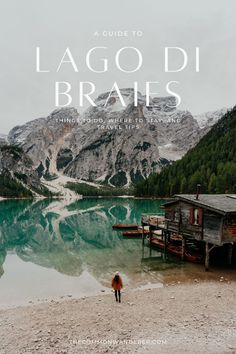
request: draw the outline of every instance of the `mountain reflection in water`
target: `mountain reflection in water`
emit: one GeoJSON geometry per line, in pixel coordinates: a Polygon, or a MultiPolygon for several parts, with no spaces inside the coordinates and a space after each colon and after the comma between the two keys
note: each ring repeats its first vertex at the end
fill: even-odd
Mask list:
{"type": "MultiPolygon", "coordinates": [[[[133,275],[145,271],[146,265],[142,263],[142,245],[140,240],[123,240],[121,232],[112,230],[112,225],[117,222],[126,223],[140,223],[141,213],[153,213],[160,212],[161,201],[153,200],[139,200],[118,198],[100,199],[95,198],[80,200],[66,206],[63,201],[57,200],[52,201],[46,200],[35,201],[19,200],[4,201],[0,203],[0,257],[1,267],[0,274],[4,274],[4,261],[8,251],[15,252],[23,261],[30,262],[48,268],[53,268],[61,273],[78,277],[85,269],[105,285],[110,284],[110,278],[114,271],[118,269],[125,274],[132,281],[133,275]]],[[[160,268],[164,267],[161,261],[160,268]]]]}

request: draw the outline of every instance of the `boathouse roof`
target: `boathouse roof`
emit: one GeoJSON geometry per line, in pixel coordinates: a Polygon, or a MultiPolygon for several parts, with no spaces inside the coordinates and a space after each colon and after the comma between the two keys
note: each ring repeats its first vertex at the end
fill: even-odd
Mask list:
{"type": "Polygon", "coordinates": [[[185,201],[200,207],[204,207],[215,211],[223,214],[228,213],[236,213],[236,194],[214,194],[216,195],[208,194],[199,194],[198,199],[196,199],[196,194],[179,194],[174,196],[175,199],[171,201],[164,204],[164,207],[166,204],[166,206],[170,204],[175,203],[180,200],[185,201]]]}

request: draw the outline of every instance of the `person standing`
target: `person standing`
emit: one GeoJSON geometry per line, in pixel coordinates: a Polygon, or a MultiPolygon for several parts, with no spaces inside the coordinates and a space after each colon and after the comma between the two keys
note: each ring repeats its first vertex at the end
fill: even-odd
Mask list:
{"type": "Polygon", "coordinates": [[[121,302],[121,289],[123,288],[123,284],[122,279],[120,276],[118,270],[115,274],[115,275],[112,280],[112,288],[114,289],[116,301],[119,302],[117,301],[121,302]]]}

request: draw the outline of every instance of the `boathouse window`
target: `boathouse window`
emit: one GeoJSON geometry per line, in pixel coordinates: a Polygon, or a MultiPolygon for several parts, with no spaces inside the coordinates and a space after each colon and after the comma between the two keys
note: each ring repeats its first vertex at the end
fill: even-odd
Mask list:
{"type": "Polygon", "coordinates": [[[231,217],[233,216],[228,216],[225,220],[225,221],[226,226],[236,226],[236,216],[231,217]]]}
{"type": "Polygon", "coordinates": [[[201,208],[191,208],[190,211],[190,224],[193,225],[197,225],[201,226],[203,221],[203,209],[201,208]]]}
{"type": "Polygon", "coordinates": [[[173,214],[172,221],[176,222],[176,223],[180,222],[181,218],[181,209],[178,207],[173,210],[173,214]]]}

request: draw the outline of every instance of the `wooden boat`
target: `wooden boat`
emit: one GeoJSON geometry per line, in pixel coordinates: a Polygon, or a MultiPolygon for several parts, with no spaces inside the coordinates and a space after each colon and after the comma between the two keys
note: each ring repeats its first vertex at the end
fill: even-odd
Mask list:
{"type": "Polygon", "coordinates": [[[185,251],[185,258],[188,262],[197,263],[201,263],[202,261],[202,257],[199,255],[190,254],[188,251],[185,251]]]}
{"type": "Polygon", "coordinates": [[[165,246],[164,241],[157,238],[152,238],[150,242],[150,237],[148,240],[150,245],[154,247],[156,247],[160,249],[164,250],[165,246]]]}
{"type": "MultiPolygon", "coordinates": [[[[166,245],[166,251],[180,258],[182,257],[182,247],[180,246],[174,245],[169,243],[169,244],[166,245]]],[[[189,250],[185,250],[184,259],[187,261],[195,263],[199,263],[202,261],[202,257],[200,255],[191,253],[190,252],[189,250]]],[[[152,247],[160,248],[158,249],[164,250],[165,246],[164,241],[160,239],[156,238],[152,238],[151,243],[149,238],[149,242],[152,247]]]]}
{"type": "Polygon", "coordinates": [[[111,227],[114,229],[131,229],[135,230],[133,229],[138,229],[138,225],[136,224],[115,224],[111,227]]]}
{"type": "Polygon", "coordinates": [[[173,235],[172,234],[170,238],[171,242],[172,242],[176,244],[181,244],[182,242],[182,237],[180,235],[174,234],[173,235]]]}
{"type": "Polygon", "coordinates": [[[143,233],[145,235],[149,234],[149,231],[145,230],[143,231],[140,229],[136,230],[134,230],[123,232],[122,236],[123,235],[125,237],[142,237],[143,233]]]}

